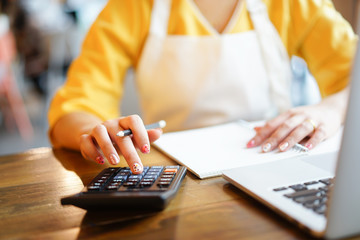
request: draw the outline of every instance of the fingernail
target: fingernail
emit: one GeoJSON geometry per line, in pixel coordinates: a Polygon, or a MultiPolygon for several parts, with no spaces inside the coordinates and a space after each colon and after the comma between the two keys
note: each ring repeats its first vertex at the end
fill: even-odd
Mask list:
{"type": "Polygon", "coordinates": [[[313,145],[309,143],[308,143],[304,146],[309,150],[311,150],[313,147],[313,145]]]}
{"type": "Polygon", "coordinates": [[[96,159],[96,162],[99,164],[104,164],[105,162],[104,158],[102,156],[98,156],[96,159]]]}
{"type": "Polygon", "coordinates": [[[142,166],[138,163],[136,163],[134,164],[132,170],[133,168],[133,173],[140,173],[142,170],[142,166]]]}
{"type": "Polygon", "coordinates": [[[262,129],[260,128],[262,127],[257,126],[253,128],[255,129],[254,130],[257,132],[262,129]]]}
{"type": "Polygon", "coordinates": [[[255,146],[255,140],[252,140],[247,143],[247,148],[250,148],[255,146]]]}
{"type": "Polygon", "coordinates": [[[268,152],[271,148],[271,144],[269,143],[265,143],[267,144],[263,145],[262,150],[264,152],[268,152]]]}
{"type": "Polygon", "coordinates": [[[110,162],[114,165],[118,164],[120,161],[118,157],[114,154],[110,154],[109,159],[110,157],[110,162]]]}
{"type": "Polygon", "coordinates": [[[147,144],[143,145],[143,147],[141,149],[142,153],[148,154],[150,151],[150,146],[147,144]]]}
{"type": "Polygon", "coordinates": [[[288,148],[289,144],[288,142],[286,142],[282,143],[279,147],[280,151],[284,151],[288,148]]]}

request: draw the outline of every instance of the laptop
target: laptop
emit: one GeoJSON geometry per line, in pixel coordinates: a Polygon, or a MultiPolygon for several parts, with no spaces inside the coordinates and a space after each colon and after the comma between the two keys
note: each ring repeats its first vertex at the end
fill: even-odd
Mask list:
{"type": "Polygon", "coordinates": [[[305,155],[292,159],[281,160],[227,170],[221,175],[229,182],[261,202],[270,208],[315,236],[332,239],[345,237],[360,234],[360,147],[359,143],[360,131],[360,113],[359,109],[360,99],[360,53],[359,45],[353,67],[350,95],[341,146],[338,152],[316,155],[305,155]]]}

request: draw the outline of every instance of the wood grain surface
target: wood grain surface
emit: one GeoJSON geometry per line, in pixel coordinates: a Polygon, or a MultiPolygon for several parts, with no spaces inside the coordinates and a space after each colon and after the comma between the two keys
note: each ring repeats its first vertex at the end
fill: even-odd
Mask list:
{"type": "MultiPolygon", "coordinates": [[[[84,160],[79,153],[65,150],[54,150],[50,148],[36,148],[20,154],[0,156],[0,239],[151,239],[155,240],[164,239],[299,239],[312,239],[309,235],[299,229],[219,177],[204,180],[200,180],[188,172],[178,193],[165,210],[158,212],[137,211],[135,208],[128,211],[107,211],[89,212],[73,206],[61,206],[60,201],[61,197],[77,193],[87,184],[104,168],[109,167],[107,164],[101,165],[84,160]]],[[[144,165],[172,165],[177,164],[153,148],[151,154],[141,155],[144,165]]],[[[122,159],[119,165],[126,166],[126,162],[122,159]]]]}

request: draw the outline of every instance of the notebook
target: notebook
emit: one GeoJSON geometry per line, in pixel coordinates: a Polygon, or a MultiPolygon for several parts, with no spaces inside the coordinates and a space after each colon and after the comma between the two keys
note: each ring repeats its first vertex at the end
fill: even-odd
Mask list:
{"type": "Polygon", "coordinates": [[[275,151],[268,153],[262,153],[260,147],[250,149],[246,147],[247,142],[255,135],[254,126],[261,126],[265,122],[246,122],[242,120],[236,121],[214,126],[176,132],[165,133],[153,144],[160,150],[180,164],[185,166],[194,174],[201,179],[212,177],[220,176],[224,170],[251,165],[266,163],[283,159],[288,159],[308,154],[313,155],[322,154],[328,152],[336,152],[339,148],[342,131],[341,130],[333,137],[320,145],[309,152],[303,151],[303,148],[296,147],[289,151],[283,152],[275,151]]]}
{"type": "Polygon", "coordinates": [[[295,223],[305,230],[318,237],[332,238],[340,238],[360,234],[360,150],[359,146],[360,126],[360,113],[359,109],[360,99],[360,53],[358,49],[353,69],[352,76],[350,96],[344,130],[339,153],[335,152],[316,155],[304,155],[297,158],[285,159],[227,170],[223,172],[223,177],[228,181],[289,220],[295,223]]]}

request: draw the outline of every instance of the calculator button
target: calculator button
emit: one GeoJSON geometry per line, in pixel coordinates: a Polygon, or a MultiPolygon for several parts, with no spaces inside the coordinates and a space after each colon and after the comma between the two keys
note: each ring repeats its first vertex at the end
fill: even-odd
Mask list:
{"type": "Polygon", "coordinates": [[[123,186],[128,187],[133,187],[137,185],[137,182],[125,182],[123,186]]]}
{"type": "Polygon", "coordinates": [[[157,183],[157,186],[161,188],[164,187],[168,187],[169,186],[171,182],[165,182],[161,181],[157,183]]]}
{"type": "Polygon", "coordinates": [[[174,166],[166,166],[167,169],[178,169],[181,167],[177,165],[174,166]]]}
{"type": "Polygon", "coordinates": [[[125,182],[125,180],[123,179],[115,179],[117,180],[113,180],[112,183],[117,183],[121,184],[125,182]]]}
{"type": "Polygon", "coordinates": [[[126,172],[121,172],[117,175],[120,176],[127,176],[131,174],[127,172],[126,172]]]}
{"type": "Polygon", "coordinates": [[[149,181],[153,182],[157,179],[155,178],[143,178],[142,181],[144,181],[151,182],[149,181]]]}
{"type": "Polygon", "coordinates": [[[167,182],[171,183],[172,181],[172,179],[165,178],[167,179],[160,178],[159,182],[167,182]]]}
{"type": "Polygon", "coordinates": [[[154,179],[142,179],[141,182],[150,182],[152,183],[156,180],[154,179]]]}
{"type": "Polygon", "coordinates": [[[171,182],[173,178],[163,177],[162,178],[161,176],[160,181],[170,181],[171,182]]]}
{"type": "Polygon", "coordinates": [[[173,176],[177,173],[175,172],[163,172],[163,174],[161,175],[173,176]]]}
{"type": "Polygon", "coordinates": [[[163,170],[163,167],[158,166],[154,166],[149,169],[149,171],[155,172],[153,171],[159,171],[159,172],[163,170]]]}
{"type": "Polygon", "coordinates": [[[161,166],[153,166],[149,169],[157,169],[161,170],[165,167],[161,166]]]}
{"type": "Polygon", "coordinates": [[[107,168],[103,174],[104,175],[110,175],[117,171],[119,169],[117,168],[108,168],[108,170],[107,168]]]}
{"type": "Polygon", "coordinates": [[[118,173],[118,175],[117,175],[112,179],[126,180],[128,178],[129,174],[123,173],[118,173]]]}
{"type": "Polygon", "coordinates": [[[87,187],[88,191],[99,191],[101,187],[102,186],[91,185],[93,186],[89,186],[87,187]]]}
{"type": "Polygon", "coordinates": [[[106,190],[117,190],[118,186],[116,186],[110,185],[112,186],[108,186],[107,185],[106,190]]]}
{"type": "Polygon", "coordinates": [[[120,186],[122,183],[120,182],[114,182],[110,183],[109,185],[107,185],[105,189],[108,190],[117,190],[120,186]]]}
{"type": "Polygon", "coordinates": [[[161,173],[159,172],[150,172],[150,171],[144,176],[157,176],[161,173]]]}
{"type": "Polygon", "coordinates": [[[131,177],[130,175],[128,179],[140,179],[144,176],[138,175],[131,175],[131,177]]]}
{"type": "Polygon", "coordinates": [[[153,167],[149,169],[148,172],[158,172],[162,171],[162,168],[153,168],[153,167]]]}
{"type": "Polygon", "coordinates": [[[153,184],[153,182],[142,182],[138,185],[141,187],[151,187],[153,184]]]}
{"type": "Polygon", "coordinates": [[[140,181],[137,179],[128,179],[127,182],[132,182],[136,183],[140,181]]]}

